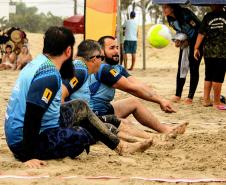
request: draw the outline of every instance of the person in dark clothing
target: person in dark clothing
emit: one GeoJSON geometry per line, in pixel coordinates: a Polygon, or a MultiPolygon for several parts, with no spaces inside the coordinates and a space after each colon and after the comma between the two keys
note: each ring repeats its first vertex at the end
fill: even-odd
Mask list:
{"type": "MultiPolygon", "coordinates": [[[[185,101],[186,104],[191,104],[198,84],[199,78],[199,70],[200,62],[202,57],[202,53],[201,53],[199,58],[197,59],[194,58],[194,47],[200,25],[201,22],[199,20],[194,14],[193,12],[186,8],[183,8],[179,6],[181,5],[171,4],[166,4],[162,6],[164,14],[167,18],[167,20],[169,24],[177,33],[181,33],[186,34],[188,39],[183,44],[189,45],[189,54],[188,59],[189,57],[190,79],[190,84],[188,96],[186,100],[185,101]]],[[[175,102],[179,102],[181,98],[184,85],[186,80],[186,76],[180,74],[185,69],[181,69],[183,65],[183,54],[184,50],[179,46],[177,45],[175,46],[180,47],[180,50],[178,63],[178,67],[176,83],[176,93],[172,100],[175,102]]]]}
{"type": "Polygon", "coordinates": [[[221,90],[225,75],[226,69],[226,47],[225,49],[226,43],[226,13],[222,5],[211,5],[212,11],[205,15],[199,30],[199,32],[195,46],[194,57],[198,59],[201,55],[202,48],[201,44],[204,40],[204,49],[205,71],[204,96],[204,101],[203,106],[211,106],[212,104],[210,99],[210,95],[211,87],[213,87],[214,94],[213,105],[217,107],[222,104],[220,100],[221,96],[221,90]]]}

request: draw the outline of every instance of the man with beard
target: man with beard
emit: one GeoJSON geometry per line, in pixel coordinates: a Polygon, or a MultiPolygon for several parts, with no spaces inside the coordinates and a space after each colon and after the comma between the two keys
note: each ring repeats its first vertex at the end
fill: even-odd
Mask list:
{"type": "Polygon", "coordinates": [[[175,135],[184,133],[188,123],[183,123],[175,127],[171,127],[171,126],[160,123],[158,119],[152,115],[152,113],[137,99],[133,97],[117,101],[111,102],[114,98],[115,93],[115,89],[119,89],[140,98],[151,102],[158,103],[163,111],[170,113],[175,112],[170,102],[161,97],[146,85],[140,82],[128,73],[122,66],[118,64],[119,60],[119,54],[117,42],[115,38],[111,36],[105,36],[100,38],[98,42],[99,42],[102,47],[105,57],[105,63],[102,64],[97,74],[94,75],[93,74],[89,85],[91,93],[90,107],[99,116],[103,115],[114,114],[119,118],[127,118],[131,113],[135,117],[137,121],[143,125],[155,130],[156,131],[162,133],[171,134],[175,135]]]}
{"type": "MultiPolygon", "coordinates": [[[[69,122],[69,125],[72,121],[76,125],[85,128],[97,139],[103,142],[107,145],[104,139],[100,139],[101,135],[99,132],[103,133],[103,135],[109,135],[111,137],[112,133],[127,141],[131,141],[137,144],[134,144],[129,143],[125,143],[125,141],[120,141],[127,146],[128,150],[122,147],[122,152],[128,153],[132,153],[140,150],[140,146],[150,146],[151,142],[150,135],[145,142],[145,140],[143,137],[139,138],[133,135],[132,136],[128,134],[129,130],[134,133],[140,132],[138,130],[134,130],[123,125],[120,122],[115,116],[105,116],[97,118],[97,117],[88,106],[90,99],[90,91],[88,86],[91,75],[97,73],[99,69],[101,62],[105,58],[101,53],[101,47],[98,42],[90,39],[81,42],[78,46],[77,55],[73,63],[74,76],[68,79],[63,79],[62,92],[62,102],[64,102],[61,107],[61,116],[62,122],[69,122]],[[74,116],[71,116],[70,112],[74,112],[74,116]],[[127,133],[123,133],[122,129],[127,131],[127,133]],[[104,127],[101,120],[105,122],[104,127]],[[109,130],[105,129],[107,124],[109,130]],[[120,125],[120,129],[117,129],[119,126],[120,125]]],[[[148,134],[141,131],[145,136],[148,134]]]]}
{"type": "MultiPolygon", "coordinates": [[[[100,125],[100,119],[106,124],[111,131],[121,139],[125,141],[134,142],[144,141],[146,138],[148,142],[151,138],[151,135],[144,131],[139,130],[132,127],[120,121],[115,115],[100,116],[98,120],[97,117],[87,105],[90,101],[91,93],[89,87],[89,82],[92,74],[97,73],[101,64],[105,57],[101,53],[101,47],[98,42],[89,39],[82,41],[78,46],[76,59],[73,62],[74,76],[69,79],[63,79],[62,94],[62,102],[66,101],[66,103],[63,103],[61,107],[61,118],[65,120],[69,120],[75,124],[81,126],[85,128],[92,134],[95,129],[100,125]],[[73,112],[77,115],[70,118],[68,112],[73,112]],[[93,126],[87,128],[86,122],[90,122],[93,126]]],[[[97,128],[102,132],[106,134],[110,134],[106,130],[102,130],[101,128],[97,128]]]]}
{"type": "Polygon", "coordinates": [[[92,144],[95,142],[93,138],[88,131],[80,127],[74,128],[62,128],[59,126],[59,122],[61,99],[61,76],[59,71],[64,63],[71,58],[73,48],[75,41],[72,32],[62,27],[51,27],[45,32],[44,41],[43,54],[38,56],[27,65],[21,72],[12,91],[5,118],[5,132],[7,144],[16,158],[25,163],[26,166],[33,167],[39,167],[46,164],[43,160],[48,159],[62,158],[67,156],[74,157],[80,154],[92,144]]]}

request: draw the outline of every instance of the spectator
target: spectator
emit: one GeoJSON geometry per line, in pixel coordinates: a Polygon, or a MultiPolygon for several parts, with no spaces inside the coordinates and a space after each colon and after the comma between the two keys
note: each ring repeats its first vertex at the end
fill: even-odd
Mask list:
{"type": "MultiPolygon", "coordinates": [[[[185,101],[186,104],[191,104],[198,84],[199,78],[199,69],[202,53],[201,54],[199,59],[198,57],[198,60],[194,58],[194,47],[196,39],[198,34],[198,30],[201,23],[197,17],[198,16],[195,16],[193,12],[186,8],[183,8],[178,5],[174,4],[166,4],[162,6],[164,15],[167,17],[167,20],[169,24],[177,33],[181,33],[186,34],[188,38],[187,40],[183,42],[183,48],[187,45],[189,46],[189,57],[190,79],[190,83],[188,96],[186,100],[185,101]]],[[[181,98],[184,85],[186,80],[186,76],[184,76],[181,72],[181,67],[183,63],[182,61],[185,50],[184,49],[183,50],[179,44],[178,46],[176,41],[176,46],[176,47],[180,47],[180,50],[178,63],[178,67],[176,83],[176,91],[175,95],[172,99],[172,101],[177,102],[179,102],[181,98]]]]}
{"type": "Polygon", "coordinates": [[[19,70],[23,68],[26,64],[32,60],[32,57],[30,53],[27,45],[23,45],[21,49],[21,51],[19,55],[18,56],[17,61],[17,65],[16,69],[19,70]]]}
{"type": "Polygon", "coordinates": [[[131,54],[132,56],[132,62],[131,67],[127,70],[133,70],[136,60],[137,41],[138,30],[138,26],[135,20],[135,17],[136,15],[134,11],[133,10],[130,14],[130,19],[125,22],[123,28],[124,26],[125,32],[124,50],[124,66],[126,70],[127,68],[127,54],[131,54]]]}
{"type": "Polygon", "coordinates": [[[226,43],[226,14],[223,8],[223,6],[219,5],[211,5],[212,12],[207,13],[204,18],[200,27],[199,33],[196,41],[195,48],[194,56],[197,60],[201,55],[202,48],[201,44],[204,39],[204,48],[205,70],[204,96],[204,106],[211,106],[212,104],[210,99],[210,95],[211,87],[213,87],[214,95],[213,105],[217,107],[221,104],[220,98],[222,85],[223,84],[226,70],[226,51],[225,47],[226,43]]]}
{"type": "Polygon", "coordinates": [[[6,45],[5,49],[5,53],[2,59],[2,63],[0,65],[0,70],[12,69],[16,69],[15,68],[16,55],[12,50],[12,46],[10,45],[6,45]]]}

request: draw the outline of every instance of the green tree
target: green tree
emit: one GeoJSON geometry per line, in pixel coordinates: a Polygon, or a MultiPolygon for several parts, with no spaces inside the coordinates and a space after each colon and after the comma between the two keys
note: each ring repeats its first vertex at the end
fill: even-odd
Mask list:
{"type": "Polygon", "coordinates": [[[10,14],[9,19],[8,26],[11,27],[18,27],[22,29],[23,30],[31,32],[44,32],[50,26],[58,26],[62,25],[63,19],[60,17],[55,16],[50,13],[50,12],[46,15],[42,13],[40,14],[38,14],[38,9],[35,7],[26,7],[25,3],[23,3],[19,2],[21,3],[16,3],[16,14],[10,14]]]}

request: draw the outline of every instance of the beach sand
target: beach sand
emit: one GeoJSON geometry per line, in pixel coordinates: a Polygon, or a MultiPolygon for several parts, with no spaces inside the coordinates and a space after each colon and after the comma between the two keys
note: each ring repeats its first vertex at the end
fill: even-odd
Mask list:
{"type": "MultiPolygon", "coordinates": [[[[13,178],[0,179],[0,184],[8,185],[15,184],[27,185],[30,184],[36,185],[43,184],[62,184],[62,185],[75,184],[150,184],[150,182],[139,180],[131,179],[131,177],[164,178],[226,178],[226,112],[217,110],[212,107],[203,107],[201,103],[203,93],[204,71],[204,65],[202,61],[200,68],[200,79],[194,100],[193,105],[186,105],[182,102],[174,105],[178,113],[168,114],[161,111],[159,106],[151,102],[141,101],[149,110],[163,122],[178,123],[184,120],[190,123],[185,134],[169,141],[164,145],[153,145],[148,150],[143,153],[138,153],[131,155],[118,156],[115,152],[110,150],[102,144],[93,145],[88,156],[85,152],[74,159],[67,158],[56,160],[48,160],[48,165],[40,169],[28,169],[20,162],[14,159],[6,144],[4,133],[4,116],[8,100],[14,83],[19,73],[16,71],[0,71],[0,170],[0,175],[26,175],[30,176],[47,175],[49,178],[35,179],[11,179],[13,178]],[[120,179],[108,180],[88,180],[84,178],[88,176],[113,176],[120,177],[120,179]],[[78,176],[71,179],[62,179],[67,176],[78,176]]],[[[147,69],[142,71],[141,48],[139,43],[138,58],[134,71],[130,73],[154,89],[161,95],[169,99],[174,95],[177,65],[178,50],[171,44],[167,47],[163,49],[156,49],[150,48],[147,44],[147,69]]],[[[33,57],[42,51],[42,41],[43,35],[39,34],[28,34],[28,38],[30,43],[30,47],[33,57]]],[[[121,99],[132,96],[117,90],[116,99],[121,99]]],[[[187,97],[189,84],[189,76],[188,76],[183,93],[183,99],[187,97]]],[[[140,126],[132,116],[128,118],[133,121],[135,125],[141,129],[148,130],[147,128],[140,126]]],[[[226,85],[223,84],[222,94],[226,95],[226,85]]],[[[77,44],[83,37],[77,36],[77,44]]],[[[151,182],[151,184],[169,184],[165,183],[151,182]]],[[[199,183],[203,185],[208,183],[199,183]]]]}

